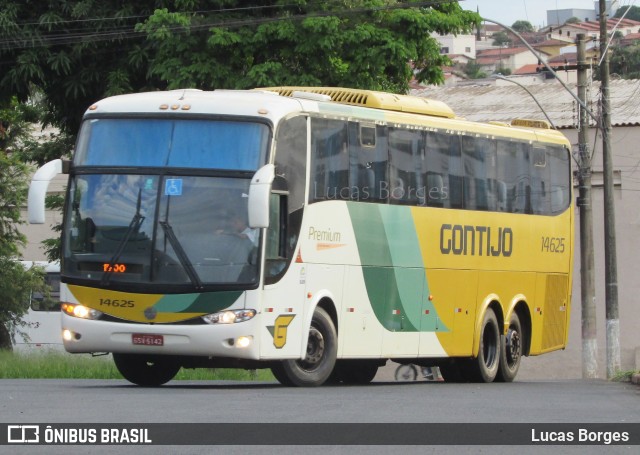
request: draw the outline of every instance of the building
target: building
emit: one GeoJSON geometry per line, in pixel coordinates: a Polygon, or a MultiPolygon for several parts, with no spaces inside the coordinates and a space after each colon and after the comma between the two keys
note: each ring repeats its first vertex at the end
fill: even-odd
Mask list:
{"type": "MultiPolygon", "coordinates": [[[[547,26],[555,26],[564,24],[568,20],[575,17],[585,22],[594,22],[598,20],[599,14],[599,1],[594,1],[594,5],[593,9],[581,9],[575,8],[551,10],[547,10],[547,26]]],[[[620,4],[618,1],[606,1],[606,10],[611,18],[614,16],[620,4]]]]}
{"type": "MultiPolygon", "coordinates": [[[[512,73],[524,66],[539,63],[538,58],[534,55],[525,47],[511,47],[509,48],[496,48],[479,51],[477,53],[476,63],[488,74],[492,73],[501,68],[509,70],[512,73]]],[[[545,60],[549,56],[543,51],[538,52],[545,60]]]]}
{"type": "MultiPolygon", "coordinates": [[[[637,276],[637,257],[640,247],[640,181],[640,80],[615,80],[610,84],[611,116],[613,128],[612,141],[615,185],[616,219],[621,357],[622,370],[640,369],[635,359],[640,355],[640,338],[637,331],[640,326],[640,281],[637,276]]],[[[501,85],[463,86],[452,88],[430,87],[412,94],[446,102],[459,116],[476,121],[497,121],[508,122],[515,118],[546,119],[528,93],[520,87],[501,80],[501,85]]],[[[519,378],[581,378],[582,365],[579,220],[576,218],[576,234],[571,322],[568,347],[564,350],[535,358],[524,359],[519,378]]],[[[606,378],[606,341],[604,263],[604,244],[601,136],[594,128],[589,132],[589,147],[593,152],[593,210],[597,319],[598,361],[599,377],[606,378]]],[[[578,134],[577,129],[578,113],[576,101],[559,83],[531,85],[527,88],[545,110],[557,128],[567,136],[577,152],[578,134]]],[[[594,82],[589,89],[589,107],[596,112],[600,87],[594,82]]]]}

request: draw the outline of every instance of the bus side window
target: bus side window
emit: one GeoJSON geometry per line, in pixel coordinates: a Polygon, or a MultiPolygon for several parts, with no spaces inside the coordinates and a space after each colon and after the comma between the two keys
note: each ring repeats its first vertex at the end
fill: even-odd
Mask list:
{"type": "Polygon", "coordinates": [[[283,194],[271,193],[269,226],[266,231],[265,270],[265,279],[278,277],[285,269],[287,265],[287,196],[283,194]]]}
{"type": "Polygon", "coordinates": [[[548,147],[546,158],[550,169],[549,182],[550,193],[551,191],[550,214],[556,214],[560,213],[569,208],[571,191],[570,184],[571,180],[570,176],[571,168],[571,164],[568,151],[561,147],[548,147]]]}
{"type": "MultiPolygon", "coordinates": [[[[323,119],[312,117],[311,122],[312,135],[311,140],[311,178],[309,190],[309,196],[310,202],[326,200],[334,200],[349,199],[349,156],[347,146],[347,133],[346,122],[339,120],[323,119]]],[[[275,160],[278,160],[278,152],[275,160]]]]}
{"type": "Polygon", "coordinates": [[[424,164],[423,145],[423,132],[397,128],[388,128],[389,156],[389,185],[384,187],[387,191],[390,204],[415,205],[425,205],[426,193],[422,179],[422,172],[424,164]]]}
{"type": "Polygon", "coordinates": [[[451,170],[451,143],[452,139],[459,140],[446,133],[434,132],[429,132],[426,134],[425,145],[426,163],[424,171],[426,175],[423,181],[426,181],[426,201],[428,206],[436,207],[451,208],[451,188],[450,184],[453,180],[450,174],[451,170]]]}
{"type": "Polygon", "coordinates": [[[31,299],[30,306],[33,311],[60,311],[61,306],[60,299],[60,273],[47,273],[45,276],[45,283],[49,288],[49,294],[48,296],[40,292],[33,292],[31,295],[31,299]]]}
{"type": "Polygon", "coordinates": [[[387,175],[388,163],[388,145],[386,127],[380,125],[349,122],[348,127],[349,159],[349,175],[350,199],[364,202],[382,202],[388,199],[388,179],[387,175]]]}

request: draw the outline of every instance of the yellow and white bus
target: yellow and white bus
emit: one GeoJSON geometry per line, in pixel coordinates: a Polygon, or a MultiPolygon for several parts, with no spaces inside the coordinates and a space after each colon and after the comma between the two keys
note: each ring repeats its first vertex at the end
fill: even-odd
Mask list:
{"type": "Polygon", "coordinates": [[[143,386],[158,386],[172,379],[180,368],[270,368],[282,385],[315,386],[328,382],[369,383],[386,360],[440,367],[446,381],[513,381],[523,357],[564,348],[567,339],[572,273],[573,221],[570,142],[543,122],[517,120],[509,124],[478,124],[458,118],[445,104],[421,98],[342,88],[279,87],[245,91],[200,91],[191,89],[108,97],[86,110],[72,162],[52,161],[36,172],[29,191],[30,221],[44,221],[44,196],[49,180],[60,171],[70,174],[64,219],[61,298],[64,346],[68,352],[112,353],[117,367],[127,380],[143,386]]]}

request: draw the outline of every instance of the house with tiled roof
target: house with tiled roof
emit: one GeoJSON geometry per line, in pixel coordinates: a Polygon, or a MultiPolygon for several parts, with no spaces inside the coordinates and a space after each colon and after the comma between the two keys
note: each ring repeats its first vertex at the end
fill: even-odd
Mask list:
{"type": "MultiPolygon", "coordinates": [[[[507,69],[512,72],[525,65],[534,64],[538,64],[538,59],[527,47],[513,47],[511,48],[495,48],[478,51],[477,54],[476,63],[482,67],[483,71],[490,73],[494,72],[499,68],[507,69]]],[[[549,56],[546,52],[540,51],[541,56],[545,59],[549,56]]]]}
{"type": "MultiPolygon", "coordinates": [[[[568,40],[574,41],[577,34],[583,33],[588,37],[598,39],[600,32],[600,25],[598,21],[585,21],[587,22],[569,23],[556,27],[551,27],[547,34],[547,39],[568,40]]],[[[632,33],[636,33],[640,32],[640,22],[628,19],[621,19],[614,18],[607,20],[607,30],[610,32],[614,30],[618,31],[624,36],[632,33]]]]}
{"type": "Polygon", "coordinates": [[[561,54],[562,49],[573,44],[574,43],[561,40],[553,39],[548,39],[531,45],[532,47],[538,51],[543,52],[551,57],[553,57],[561,54]]]}
{"type": "Polygon", "coordinates": [[[624,47],[636,44],[640,41],[640,33],[629,33],[622,38],[620,39],[619,44],[620,46],[624,47]]]}

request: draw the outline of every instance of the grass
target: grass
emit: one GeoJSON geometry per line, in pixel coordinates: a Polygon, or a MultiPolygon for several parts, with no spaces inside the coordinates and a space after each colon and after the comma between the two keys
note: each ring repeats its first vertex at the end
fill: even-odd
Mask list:
{"type": "MultiPolygon", "coordinates": [[[[88,354],[70,354],[57,351],[27,352],[0,351],[0,379],[123,379],[114,364],[110,355],[94,357],[88,354]]],[[[234,369],[181,369],[174,380],[205,380],[274,381],[273,376],[269,370],[250,371],[234,369]]]]}
{"type": "Polygon", "coordinates": [[[611,379],[612,381],[619,382],[630,382],[633,375],[639,373],[640,373],[640,371],[632,370],[628,370],[630,371],[618,371],[611,379]]]}

